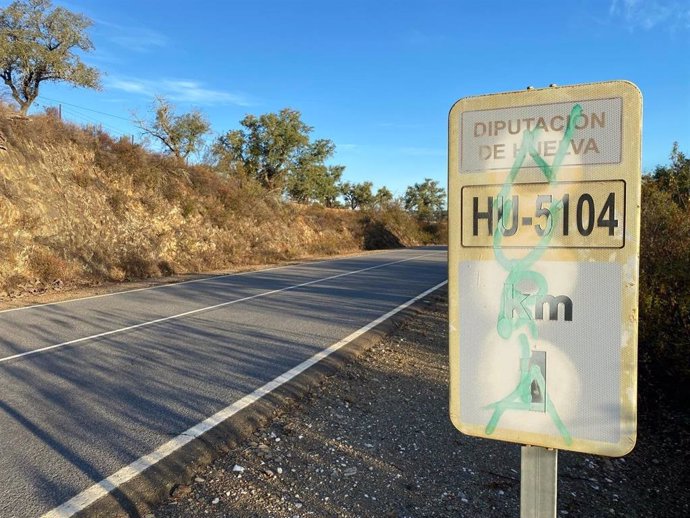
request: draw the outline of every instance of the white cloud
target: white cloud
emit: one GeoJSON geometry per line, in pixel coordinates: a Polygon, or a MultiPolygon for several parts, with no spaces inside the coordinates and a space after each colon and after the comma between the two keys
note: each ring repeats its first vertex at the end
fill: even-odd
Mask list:
{"type": "Polygon", "coordinates": [[[687,1],[677,0],[613,0],[609,9],[609,14],[616,18],[622,18],[631,30],[639,28],[649,30],[659,26],[664,27],[671,31],[686,29],[690,29],[690,5],[687,1]]]}
{"type": "Polygon", "coordinates": [[[95,19],[96,29],[104,29],[103,33],[103,37],[119,46],[131,51],[142,53],[168,46],[170,41],[168,37],[161,33],[145,27],[135,26],[126,26],[107,21],[100,19],[95,19]]]}
{"type": "Polygon", "coordinates": [[[107,87],[131,93],[142,94],[148,96],[153,96],[154,92],[151,87],[151,83],[147,81],[131,80],[111,78],[107,78],[107,87]]]}
{"type": "Polygon", "coordinates": [[[121,52],[113,52],[109,50],[105,50],[104,48],[99,46],[92,52],[88,55],[88,60],[92,62],[100,63],[106,65],[111,65],[113,64],[118,65],[123,63],[123,57],[121,52]]]}
{"type": "Polygon", "coordinates": [[[167,46],[169,41],[167,37],[157,32],[146,29],[131,29],[130,34],[121,34],[110,38],[111,41],[129,50],[137,52],[146,52],[155,48],[162,48],[167,46]]]}
{"type": "Polygon", "coordinates": [[[233,104],[240,106],[251,106],[252,104],[247,97],[241,94],[208,88],[198,81],[183,79],[170,79],[154,80],[131,78],[123,78],[111,77],[106,80],[106,87],[137,95],[149,97],[160,95],[172,101],[191,103],[201,105],[233,104]]]}
{"type": "Polygon", "coordinates": [[[169,95],[171,99],[189,102],[213,104],[233,104],[241,106],[249,106],[252,104],[242,95],[203,87],[201,83],[195,81],[177,80],[166,80],[161,83],[165,89],[169,91],[169,95]]]}

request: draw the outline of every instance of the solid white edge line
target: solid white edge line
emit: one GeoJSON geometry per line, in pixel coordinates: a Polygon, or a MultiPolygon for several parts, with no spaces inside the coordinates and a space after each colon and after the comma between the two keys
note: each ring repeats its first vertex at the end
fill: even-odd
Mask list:
{"type": "Polygon", "coordinates": [[[152,452],[140,458],[43,515],[43,518],[68,518],[85,509],[98,500],[145,471],[193,440],[225,421],[237,413],[264,397],[370,330],[389,318],[448,283],[447,279],[397,307],[313,356],[247,395],[167,442],[152,452]]]}
{"type": "Polygon", "coordinates": [[[181,313],[143,322],[129,326],[112,330],[51,345],[0,358],[0,364],[9,361],[86,341],[136,329],[188,316],[255,299],[307,286],[321,282],[351,275],[392,265],[410,261],[431,255],[427,253],[425,254],[391,262],[381,264],[354,271],[350,271],[278,289],[265,292],[250,296],[196,309],[181,313]]]}
{"type": "MultiPolygon", "coordinates": [[[[57,301],[0,310],[0,314],[62,304],[131,293],[142,291],[166,288],[176,286],[192,283],[202,283],[212,281],[220,278],[242,276],[254,273],[260,273],[283,269],[291,267],[308,266],[330,262],[335,262],[344,261],[351,258],[366,257],[370,255],[374,255],[401,250],[402,249],[388,249],[384,250],[378,250],[367,253],[337,257],[330,259],[324,259],[316,261],[305,261],[253,270],[249,270],[240,272],[232,272],[208,277],[176,282],[171,282],[159,285],[112,292],[57,301]]],[[[427,252],[441,252],[441,250],[430,250],[427,252]]]]}

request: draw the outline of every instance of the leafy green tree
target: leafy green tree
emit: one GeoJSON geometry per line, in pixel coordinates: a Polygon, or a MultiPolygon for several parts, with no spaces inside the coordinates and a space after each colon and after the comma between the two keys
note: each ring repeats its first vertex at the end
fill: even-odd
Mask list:
{"type": "Polygon", "coordinates": [[[320,185],[317,199],[325,206],[330,208],[339,206],[338,199],[341,194],[340,183],[342,175],[345,169],[345,166],[337,165],[335,166],[329,166],[327,172],[323,181],[320,185]]]}
{"type": "Polygon", "coordinates": [[[670,158],[672,162],[667,166],[657,166],[654,171],[653,176],[661,189],[669,193],[674,202],[682,209],[690,208],[690,158],[687,158],[679,149],[678,143],[674,142],[670,158]]]}
{"type": "Polygon", "coordinates": [[[155,113],[153,121],[135,120],[135,124],[141,129],[144,134],[152,137],[163,144],[167,152],[179,159],[186,161],[190,154],[199,151],[204,137],[210,130],[210,124],[198,110],[178,115],[174,111],[174,106],[162,97],[158,97],[155,102],[155,113]]]}
{"type": "Polygon", "coordinates": [[[374,196],[372,192],[373,183],[368,181],[360,183],[354,183],[346,182],[341,185],[342,194],[348,206],[353,210],[360,208],[366,208],[372,205],[374,201],[374,196]]]}
{"type": "Polygon", "coordinates": [[[445,190],[437,184],[438,182],[429,178],[425,178],[424,182],[415,184],[408,187],[404,196],[404,205],[406,210],[416,213],[419,218],[425,221],[431,221],[439,218],[443,212],[446,197],[445,190]]]}
{"type": "Polygon", "coordinates": [[[383,186],[384,187],[379,188],[374,196],[373,204],[380,208],[385,208],[391,205],[394,199],[393,194],[387,187],[383,186]]]}
{"type": "Polygon", "coordinates": [[[339,183],[344,170],[344,166],[327,166],[320,164],[297,169],[289,175],[287,185],[287,192],[290,198],[300,203],[307,203],[314,202],[319,203],[327,207],[333,207],[337,205],[337,199],[340,194],[339,183]]]}
{"type": "Polygon", "coordinates": [[[0,8],[0,68],[3,81],[9,87],[12,97],[18,103],[21,114],[26,114],[29,108],[39,94],[40,83],[47,81],[61,81],[77,86],[100,89],[98,69],[85,65],[73,51],[77,49],[87,52],[93,50],[93,45],[85,32],[92,24],[91,20],[81,14],[74,13],[62,7],[52,8],[51,0],[17,0],[5,8],[0,8]]]}
{"type": "Polygon", "coordinates": [[[322,196],[320,192],[322,188],[327,188],[329,183],[334,185],[339,178],[334,180],[329,174],[329,169],[324,162],[333,152],[335,147],[331,141],[325,139],[321,139],[306,145],[295,157],[294,165],[288,173],[286,186],[287,194],[294,200],[300,203],[306,203],[316,201],[321,201],[322,196]]]}
{"type": "MultiPolygon", "coordinates": [[[[240,122],[242,129],[229,131],[218,139],[213,148],[218,161],[228,163],[240,163],[247,174],[260,182],[266,189],[283,193],[288,185],[288,175],[301,169],[301,176],[308,175],[310,169],[318,170],[325,160],[333,154],[334,146],[329,140],[321,140],[311,143],[309,135],[313,128],[305,124],[301,119],[301,115],[298,111],[287,108],[277,113],[270,113],[259,116],[248,115],[240,122]]],[[[306,199],[310,197],[309,190],[300,179],[295,179],[293,187],[295,196],[299,199],[306,199]]]]}

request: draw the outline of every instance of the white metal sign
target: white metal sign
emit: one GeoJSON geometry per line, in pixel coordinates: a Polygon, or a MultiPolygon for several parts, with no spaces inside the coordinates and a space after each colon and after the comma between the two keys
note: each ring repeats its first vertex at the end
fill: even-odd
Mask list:
{"type": "Polygon", "coordinates": [[[451,417],[458,430],[473,435],[532,445],[610,455],[624,455],[635,445],[636,425],[637,298],[638,284],[641,104],[639,90],[630,83],[619,81],[466,98],[457,102],[449,114],[449,240],[451,401],[451,417]]]}

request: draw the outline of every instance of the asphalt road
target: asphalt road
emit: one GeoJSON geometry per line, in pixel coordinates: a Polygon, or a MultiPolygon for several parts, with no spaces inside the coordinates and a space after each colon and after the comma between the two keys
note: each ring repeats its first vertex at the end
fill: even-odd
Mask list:
{"type": "Polygon", "coordinates": [[[446,250],[439,247],[393,251],[264,270],[245,274],[214,277],[189,282],[0,312],[0,517],[41,516],[151,452],[157,448],[376,319],[446,279],[446,250]]]}

